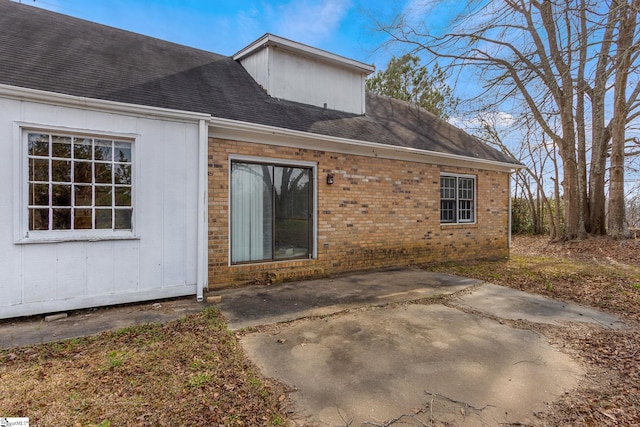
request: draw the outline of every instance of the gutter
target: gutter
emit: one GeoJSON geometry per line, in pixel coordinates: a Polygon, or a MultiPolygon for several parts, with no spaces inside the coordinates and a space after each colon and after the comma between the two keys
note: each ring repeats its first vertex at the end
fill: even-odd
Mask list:
{"type": "Polygon", "coordinates": [[[512,197],[511,193],[512,181],[512,174],[509,174],[508,183],[508,248],[511,249],[512,245],[512,197]]]}
{"type": "Polygon", "coordinates": [[[207,120],[199,119],[198,142],[198,204],[197,209],[198,215],[197,232],[196,291],[196,297],[198,302],[202,302],[204,298],[203,293],[204,288],[208,286],[208,243],[207,239],[208,233],[208,166],[207,158],[208,144],[208,131],[207,120]]]}
{"type": "Polygon", "coordinates": [[[140,117],[153,119],[158,118],[170,119],[180,121],[192,122],[200,120],[208,120],[211,116],[209,114],[183,111],[179,110],[135,104],[76,96],[8,85],[0,84],[0,96],[6,97],[11,99],[52,104],[69,107],[90,109],[105,112],[133,114],[140,117]]]}

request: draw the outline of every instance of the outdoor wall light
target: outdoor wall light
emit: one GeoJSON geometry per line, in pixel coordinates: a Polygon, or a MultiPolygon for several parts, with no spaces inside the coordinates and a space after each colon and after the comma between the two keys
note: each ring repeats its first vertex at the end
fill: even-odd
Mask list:
{"type": "Polygon", "coordinates": [[[334,182],[334,174],[329,173],[328,175],[327,173],[327,183],[328,185],[332,185],[334,182]]]}

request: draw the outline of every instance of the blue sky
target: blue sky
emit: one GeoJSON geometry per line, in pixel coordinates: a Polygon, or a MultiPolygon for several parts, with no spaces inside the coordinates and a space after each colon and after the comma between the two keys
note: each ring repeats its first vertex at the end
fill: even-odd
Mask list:
{"type": "Polygon", "coordinates": [[[417,0],[196,0],[20,0],[23,3],[119,28],[230,56],[268,32],[363,62],[376,65],[377,69],[384,68],[393,53],[401,55],[403,47],[378,49],[386,39],[383,34],[375,30],[375,19],[384,21],[413,5],[417,0]]]}

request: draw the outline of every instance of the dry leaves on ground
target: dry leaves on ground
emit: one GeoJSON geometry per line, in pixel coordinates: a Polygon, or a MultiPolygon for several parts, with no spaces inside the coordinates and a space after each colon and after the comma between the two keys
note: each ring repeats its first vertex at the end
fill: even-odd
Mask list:
{"type": "Polygon", "coordinates": [[[618,315],[631,326],[628,330],[616,331],[594,327],[575,327],[569,328],[541,327],[540,331],[556,345],[584,362],[589,371],[588,380],[580,387],[550,405],[548,413],[537,414],[543,426],[640,426],[640,376],[639,372],[640,358],[640,241],[634,240],[619,241],[601,237],[553,244],[545,236],[514,236],[510,259],[501,261],[482,261],[460,265],[443,265],[430,268],[438,271],[464,275],[562,300],[590,306],[618,315]]]}
{"type": "Polygon", "coordinates": [[[198,314],[163,325],[155,324],[137,326],[86,338],[0,351],[0,415],[12,417],[29,417],[31,426],[184,426],[268,426],[285,425],[280,406],[284,392],[280,385],[268,383],[259,377],[244,355],[235,336],[227,330],[223,319],[217,310],[211,307],[198,314]]]}

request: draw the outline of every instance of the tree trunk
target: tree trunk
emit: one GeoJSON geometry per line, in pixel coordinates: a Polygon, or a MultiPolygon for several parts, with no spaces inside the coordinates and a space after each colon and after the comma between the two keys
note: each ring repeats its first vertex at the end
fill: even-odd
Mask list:
{"type": "Polygon", "coordinates": [[[615,65],[616,71],[614,85],[614,114],[611,125],[612,145],[611,151],[609,212],[608,223],[608,232],[612,237],[619,238],[628,236],[625,212],[624,175],[625,158],[624,153],[626,116],[627,118],[627,106],[626,93],[628,78],[628,72],[631,61],[631,49],[637,18],[637,10],[640,5],[640,0],[633,0],[631,4],[618,0],[613,3],[619,7],[620,19],[620,26],[615,59],[615,65]]]}
{"type": "Polygon", "coordinates": [[[597,235],[606,235],[606,209],[605,184],[607,159],[610,134],[605,124],[605,98],[607,91],[611,51],[618,15],[617,11],[614,7],[610,7],[608,13],[598,57],[593,86],[588,92],[590,97],[592,114],[591,122],[592,134],[592,146],[588,197],[590,209],[589,214],[590,233],[597,235]]]}
{"type": "Polygon", "coordinates": [[[554,150],[551,157],[554,167],[555,178],[552,178],[554,183],[554,193],[555,207],[554,211],[555,221],[554,239],[558,239],[562,234],[562,228],[563,224],[562,219],[560,195],[559,174],[559,169],[556,154],[554,150]]]}
{"type": "Polygon", "coordinates": [[[589,203],[590,209],[589,213],[590,217],[589,223],[590,227],[590,233],[596,235],[606,235],[606,222],[605,207],[606,203],[605,192],[605,181],[608,139],[598,144],[595,143],[596,139],[605,138],[594,133],[593,137],[594,141],[591,160],[589,183],[589,203]]]}
{"type": "MultiPolygon", "coordinates": [[[[576,114],[577,147],[578,175],[579,207],[584,216],[584,227],[586,232],[589,232],[591,228],[590,221],[590,207],[588,202],[587,171],[587,162],[586,158],[587,146],[585,108],[586,95],[583,84],[578,83],[576,86],[576,114]]],[[[577,76],[577,82],[583,82],[585,79],[585,70],[587,62],[588,39],[587,35],[588,33],[586,11],[586,7],[584,0],[580,0],[579,19],[578,44],[579,56],[577,76]]]]}

